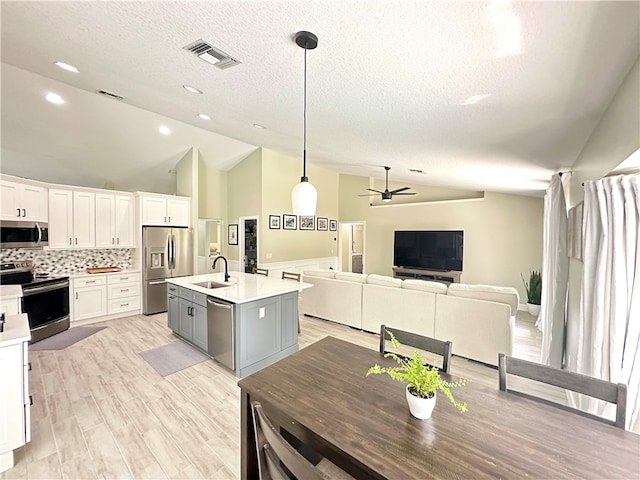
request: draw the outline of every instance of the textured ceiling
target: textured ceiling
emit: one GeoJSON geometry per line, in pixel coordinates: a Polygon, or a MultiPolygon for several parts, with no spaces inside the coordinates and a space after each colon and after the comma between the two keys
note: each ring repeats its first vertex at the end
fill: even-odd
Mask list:
{"type": "Polygon", "coordinates": [[[67,2],[2,2],[2,172],[20,174],[29,169],[68,183],[90,182],[137,188],[168,185],[167,171],[193,146],[200,148],[207,163],[225,170],[259,145],[299,157],[302,143],[303,51],[291,40],[297,30],[310,30],[319,37],[319,48],[308,53],[308,160],[345,173],[381,176],[384,172],[364,165],[390,165],[393,180],[469,189],[541,194],[553,171],[570,168],[640,52],[640,2],[425,2],[393,1],[67,2]],[[222,71],[181,48],[201,37],[241,61],[241,65],[222,71]],[[57,91],[68,101],[60,108],[42,101],[46,91],[57,91]],[[99,88],[125,97],[121,103],[94,94],[99,88]],[[156,134],[159,123],[165,123],[175,132],[166,138],[156,134]],[[54,66],[58,60],[79,68],[77,75],[54,66]],[[465,106],[464,102],[473,95],[489,95],[477,103],[465,106]],[[202,96],[185,92],[183,83],[202,89],[202,96]],[[408,168],[424,169],[426,175],[411,174],[408,168]],[[196,117],[201,112],[212,116],[209,122],[196,117]],[[265,126],[264,131],[253,127],[254,122],[265,126]]]}

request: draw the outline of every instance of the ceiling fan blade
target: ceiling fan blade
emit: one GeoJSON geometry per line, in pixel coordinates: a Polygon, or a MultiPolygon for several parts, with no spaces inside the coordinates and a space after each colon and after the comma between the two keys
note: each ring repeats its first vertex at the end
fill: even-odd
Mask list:
{"type": "Polygon", "coordinates": [[[372,193],[370,194],[361,194],[357,196],[376,196],[380,194],[376,193],[372,193]]]}
{"type": "Polygon", "coordinates": [[[407,190],[408,190],[412,187],[404,187],[391,191],[392,194],[397,194],[395,193],[401,192],[407,190]]]}
{"type": "Polygon", "coordinates": [[[383,194],[384,192],[369,188],[365,189],[367,190],[378,193],[379,194],[383,194]]]}
{"type": "Polygon", "coordinates": [[[416,195],[416,193],[414,192],[408,192],[394,193],[392,192],[393,195],[416,195]]]}

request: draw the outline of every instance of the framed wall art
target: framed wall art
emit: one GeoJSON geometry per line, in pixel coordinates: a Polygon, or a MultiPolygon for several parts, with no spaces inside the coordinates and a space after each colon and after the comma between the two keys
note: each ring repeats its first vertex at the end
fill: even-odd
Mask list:
{"type": "Polygon", "coordinates": [[[269,229],[280,229],[280,223],[281,217],[278,215],[269,215],[269,229]]]}
{"type": "Polygon", "coordinates": [[[313,216],[300,216],[300,230],[315,230],[315,217],[313,216]]]}
{"type": "Polygon", "coordinates": [[[297,230],[297,216],[293,215],[285,214],[283,216],[283,229],[286,230],[297,230]]]}
{"type": "Polygon", "coordinates": [[[318,231],[327,231],[328,229],[328,219],[324,217],[317,217],[317,225],[316,227],[318,231]]]}
{"type": "Polygon", "coordinates": [[[332,231],[337,231],[337,221],[335,220],[330,220],[329,223],[329,230],[332,231]]]}
{"type": "Polygon", "coordinates": [[[229,224],[228,229],[228,244],[231,245],[238,245],[238,224],[229,224]]]}

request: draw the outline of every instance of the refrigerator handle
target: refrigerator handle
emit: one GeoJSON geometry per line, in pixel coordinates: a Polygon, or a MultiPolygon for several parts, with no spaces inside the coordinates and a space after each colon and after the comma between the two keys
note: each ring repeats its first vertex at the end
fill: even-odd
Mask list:
{"type": "Polygon", "coordinates": [[[175,235],[172,234],[171,236],[172,248],[172,269],[175,269],[176,267],[176,244],[175,235]]]}
{"type": "Polygon", "coordinates": [[[169,234],[167,237],[167,263],[169,270],[173,269],[173,251],[172,246],[173,248],[172,241],[172,236],[169,234]]]}

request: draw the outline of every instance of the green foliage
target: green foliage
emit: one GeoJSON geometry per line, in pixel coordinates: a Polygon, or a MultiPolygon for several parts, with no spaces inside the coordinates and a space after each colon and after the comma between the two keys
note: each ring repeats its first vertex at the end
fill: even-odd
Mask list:
{"type": "Polygon", "coordinates": [[[530,270],[530,277],[528,283],[525,279],[521,273],[521,275],[527,293],[528,303],[537,305],[541,305],[541,294],[542,284],[541,273],[538,271],[530,270]]]}
{"type": "MultiPolygon", "coordinates": [[[[409,384],[409,389],[413,395],[423,398],[430,398],[434,396],[437,391],[441,391],[450,401],[452,404],[462,412],[468,411],[467,404],[456,401],[449,389],[466,385],[469,380],[463,379],[456,382],[448,382],[442,379],[437,368],[425,365],[422,357],[418,351],[415,351],[410,359],[405,359],[393,353],[386,353],[385,357],[394,359],[399,365],[398,367],[382,367],[377,364],[370,368],[366,375],[387,373],[392,379],[409,384]]],[[[398,349],[400,344],[393,334],[393,333],[387,330],[394,348],[398,349]]]]}

